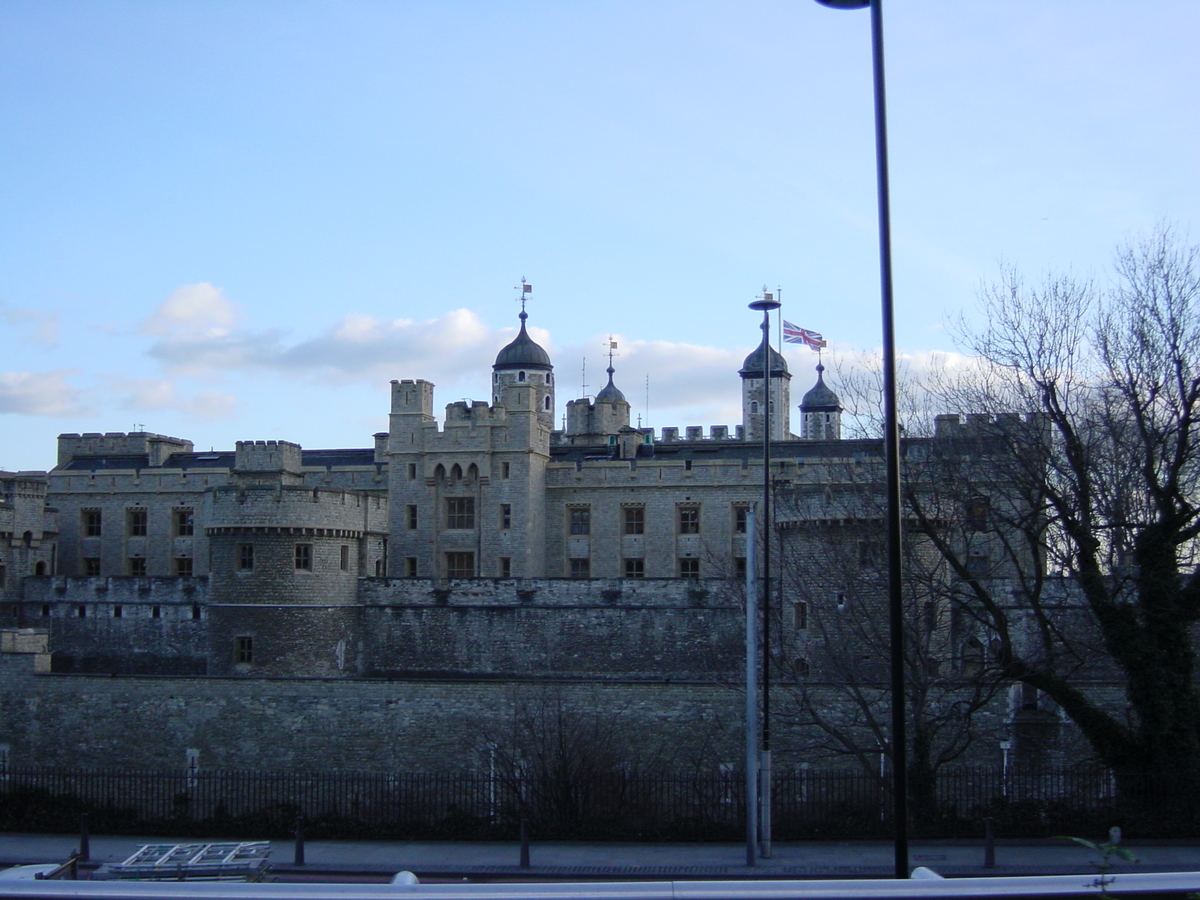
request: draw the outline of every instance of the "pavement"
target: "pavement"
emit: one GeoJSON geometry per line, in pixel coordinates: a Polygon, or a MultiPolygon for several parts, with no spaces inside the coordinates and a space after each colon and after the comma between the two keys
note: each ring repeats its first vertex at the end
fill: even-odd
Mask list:
{"type": "MultiPolygon", "coordinates": [[[[664,880],[766,878],[790,879],[891,877],[894,870],[893,844],[880,841],[812,841],[775,843],[770,859],[757,858],[755,866],[747,866],[745,843],[602,843],[560,842],[532,843],[528,868],[520,867],[520,846],[514,842],[309,841],[304,844],[304,865],[297,865],[295,841],[271,841],[272,871],[284,880],[371,880],[408,869],[424,880],[512,881],[523,880],[664,880]]],[[[1098,858],[1087,849],[1063,840],[996,840],[994,867],[986,867],[983,841],[911,841],[909,854],[910,868],[923,865],[945,876],[1095,874],[1098,858]]],[[[1159,872],[1200,871],[1200,841],[1127,842],[1138,862],[1114,865],[1113,872],[1159,872]]],[[[80,846],[79,836],[0,833],[0,866],[61,862],[80,846]]],[[[92,836],[89,840],[89,860],[84,870],[125,860],[144,844],[205,842],[201,839],[92,836]]],[[[210,841],[231,840],[215,836],[210,841]]]]}

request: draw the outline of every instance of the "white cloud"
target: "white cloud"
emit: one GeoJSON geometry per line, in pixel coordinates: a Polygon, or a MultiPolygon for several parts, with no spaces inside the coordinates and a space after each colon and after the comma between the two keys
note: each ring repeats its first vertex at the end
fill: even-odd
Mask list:
{"type": "MultiPolygon", "coordinates": [[[[201,316],[162,320],[184,323],[156,341],[147,351],[174,374],[217,375],[263,370],[337,384],[359,382],[379,385],[401,377],[449,378],[458,376],[464,369],[486,371],[496,352],[513,336],[508,330],[494,331],[487,328],[473,311],[460,309],[426,321],[403,319],[386,321],[360,314],[347,315],[320,335],[288,346],[278,330],[253,331],[213,326],[201,316]]],[[[183,305],[184,312],[195,307],[183,305]]]]}
{"type": "Polygon", "coordinates": [[[0,372],[0,413],[49,416],[60,415],[80,415],[87,411],[81,401],[81,393],[66,382],[66,376],[74,370],[60,370],[40,373],[22,372],[0,372]]]}
{"type": "Polygon", "coordinates": [[[111,382],[114,392],[125,395],[119,404],[121,408],[140,411],[175,410],[190,416],[206,420],[228,417],[235,411],[237,399],[232,395],[210,390],[201,391],[190,397],[182,395],[172,381],[164,379],[128,379],[112,378],[111,382]]]}
{"type": "Polygon", "coordinates": [[[238,316],[236,308],[226,297],[223,290],[205,282],[182,286],[174,290],[159,306],[155,312],[141,323],[139,330],[143,333],[153,335],[187,335],[195,337],[215,338],[227,335],[237,322],[238,316]]]}
{"type": "Polygon", "coordinates": [[[58,343],[58,317],[56,313],[12,307],[0,300],[0,320],[17,326],[32,325],[33,329],[31,338],[34,343],[47,347],[55,347],[58,343]]]}

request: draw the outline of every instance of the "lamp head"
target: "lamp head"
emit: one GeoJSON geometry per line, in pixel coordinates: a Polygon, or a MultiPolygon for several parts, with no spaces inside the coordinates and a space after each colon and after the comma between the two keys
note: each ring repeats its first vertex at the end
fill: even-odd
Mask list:
{"type": "Polygon", "coordinates": [[[817,2],[828,7],[838,9],[857,9],[866,8],[871,5],[871,0],[817,0],[817,2]]]}

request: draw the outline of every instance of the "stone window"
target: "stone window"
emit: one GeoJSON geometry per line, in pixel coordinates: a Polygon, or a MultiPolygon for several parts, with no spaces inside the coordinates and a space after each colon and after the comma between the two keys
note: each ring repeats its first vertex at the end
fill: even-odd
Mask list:
{"type": "Polygon", "coordinates": [[[622,508],[623,516],[623,533],[626,535],[639,535],[644,534],[645,528],[645,510],[644,506],[626,506],[622,508]]]}
{"type": "Polygon", "coordinates": [[[98,537],[102,535],[102,515],[100,509],[86,509],[82,511],[82,517],[83,533],[85,537],[98,537]]]}
{"type": "Polygon", "coordinates": [[[858,557],[858,565],[863,568],[876,568],[880,565],[881,549],[879,542],[870,540],[860,540],[857,545],[858,557]]]}
{"type": "Polygon", "coordinates": [[[175,575],[179,577],[192,577],[193,573],[193,560],[189,557],[179,557],[175,559],[175,575]]]}
{"type": "Polygon", "coordinates": [[[689,557],[683,557],[678,560],[679,577],[684,578],[699,578],[700,574],[700,562],[699,558],[689,557]]]}
{"type": "Polygon", "coordinates": [[[296,570],[300,570],[311,571],[313,567],[313,546],[310,544],[295,544],[294,565],[296,570]]]}
{"type": "Polygon", "coordinates": [[[645,567],[643,558],[625,558],[623,561],[624,577],[629,578],[641,578],[645,576],[645,567]]]}
{"type": "Polygon", "coordinates": [[[471,552],[446,552],[446,565],[447,577],[452,579],[475,578],[475,555],[471,552]]]}
{"type": "Polygon", "coordinates": [[[734,566],[735,576],[740,580],[746,579],[747,563],[746,556],[734,557],[734,566]]]}
{"type": "Polygon", "coordinates": [[[417,480],[417,465],[414,463],[409,463],[407,467],[409,480],[417,480]]]}
{"type": "Polygon", "coordinates": [[[501,478],[506,480],[510,478],[510,462],[501,462],[501,478]]]}
{"type": "Polygon", "coordinates": [[[51,606],[48,604],[43,604],[41,607],[41,613],[42,617],[51,617],[51,606]]]}
{"type": "Polygon", "coordinates": [[[572,558],[569,560],[570,570],[569,574],[571,578],[590,578],[590,558],[572,558]]]}
{"type": "Polygon", "coordinates": [[[418,560],[417,557],[405,557],[405,573],[406,577],[414,578],[417,577],[418,560]]]}
{"type": "Polygon", "coordinates": [[[145,557],[132,557],[128,559],[128,575],[138,577],[144,577],[147,572],[145,557]]]}
{"type": "Polygon", "coordinates": [[[512,509],[511,504],[500,504],[500,530],[509,530],[512,526],[512,509]]]}
{"type": "Polygon", "coordinates": [[[161,619],[161,606],[157,605],[153,605],[151,609],[151,619],[161,619]]]}
{"type": "Polygon", "coordinates": [[[697,506],[684,506],[678,508],[679,533],[683,535],[694,534],[700,534],[700,508],[697,506]]]}
{"type": "Polygon", "coordinates": [[[808,604],[804,601],[797,601],[794,605],[794,627],[798,630],[804,630],[808,628],[808,604]]]}
{"type": "Polygon", "coordinates": [[[339,566],[341,571],[348,571],[349,567],[350,549],[348,545],[340,545],[339,566]]]}
{"type": "Polygon", "coordinates": [[[504,556],[499,558],[500,578],[511,578],[511,557],[504,556]]]}
{"type": "Polygon", "coordinates": [[[194,535],[194,514],[192,509],[176,509],[174,513],[175,534],[179,537],[189,537],[194,535]]]}
{"type": "Polygon", "coordinates": [[[83,559],[83,563],[84,575],[90,577],[95,577],[101,575],[101,562],[99,558],[95,557],[88,557],[83,559]]]}
{"type": "Polygon", "coordinates": [[[806,659],[802,657],[796,657],[793,662],[793,671],[795,678],[799,679],[806,678],[810,672],[810,666],[806,659]]]}
{"type": "Polygon", "coordinates": [[[987,576],[990,566],[990,561],[988,556],[981,552],[973,552],[967,557],[966,566],[969,574],[973,577],[978,578],[987,576]]]}
{"type": "Polygon", "coordinates": [[[112,608],[112,618],[123,618],[123,605],[114,605],[112,608]]]}
{"type": "Polygon", "coordinates": [[[473,497],[446,498],[446,529],[468,530],[475,528],[475,502],[473,497]]]}
{"type": "Polygon", "coordinates": [[[734,532],[738,534],[745,534],[747,529],[747,520],[749,507],[744,504],[735,504],[733,508],[734,520],[734,532]]]}
{"type": "Polygon", "coordinates": [[[569,527],[571,535],[586,535],[590,534],[590,507],[575,507],[569,509],[569,527]]]}
{"type": "Polygon", "coordinates": [[[250,571],[254,569],[254,545],[250,544],[240,544],[238,547],[238,559],[237,568],[242,571],[250,571]]]}
{"type": "Polygon", "coordinates": [[[127,510],[128,534],[132,537],[143,537],[147,535],[148,529],[148,510],[135,508],[127,510]]]}
{"type": "Polygon", "coordinates": [[[78,618],[87,618],[87,607],[84,605],[79,605],[77,608],[77,614],[78,618]]]}
{"type": "Polygon", "coordinates": [[[990,499],[984,495],[967,500],[965,512],[965,523],[967,531],[980,532],[989,530],[990,508],[990,499]]]}
{"type": "Polygon", "coordinates": [[[234,660],[235,664],[253,664],[253,638],[250,636],[237,636],[234,640],[234,660]]]}
{"type": "Polygon", "coordinates": [[[406,510],[407,528],[410,530],[416,530],[418,526],[418,507],[415,505],[407,505],[406,510]]]}
{"type": "Polygon", "coordinates": [[[191,609],[191,619],[195,621],[199,621],[202,617],[201,608],[199,605],[193,605],[191,609]]]}

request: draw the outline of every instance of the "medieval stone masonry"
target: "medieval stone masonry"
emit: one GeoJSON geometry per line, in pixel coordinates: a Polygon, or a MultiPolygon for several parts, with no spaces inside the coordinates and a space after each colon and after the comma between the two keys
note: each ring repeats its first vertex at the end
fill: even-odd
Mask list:
{"type": "MultiPolygon", "coordinates": [[[[488,402],[452,402],[440,427],[434,415],[434,384],[416,378],[392,381],[390,427],[367,449],[311,450],[283,440],[241,440],[232,450],[197,452],[190,440],[147,433],[63,434],[50,472],[0,474],[0,621],[7,639],[0,657],[0,747],[14,764],[171,766],[198,750],[201,764],[246,768],[471,769],[479,764],[479,748],[516,697],[547,690],[597,714],[626,717],[633,733],[655,732],[695,759],[738,760],[747,512],[763,496],[762,440],[765,408],[788,410],[790,373],[783,358],[764,341],[741,367],[743,421],[736,427],[639,428],[613,376],[596,396],[567,402],[564,430],[555,430],[555,382],[550,356],[528,336],[522,311],[520,334],[496,356],[488,402]]],[[[879,604],[879,441],[842,439],[840,402],[817,366],[817,382],[800,403],[801,436],[788,432],[788,415],[772,415],[772,481],[778,500],[780,678],[807,691],[842,677],[829,650],[832,618],[879,604]]],[[[987,637],[942,609],[929,613],[948,667],[967,667],[987,637]]],[[[998,424],[946,416],[934,436],[906,442],[910,459],[928,458],[939,443],[987,456],[970,441],[998,424]]],[[[1003,697],[983,717],[997,730],[1009,725],[1011,703],[1003,697]]],[[[980,565],[988,565],[987,533],[974,533],[980,565]]],[[[948,522],[969,515],[956,500],[946,508],[948,522]]]]}

